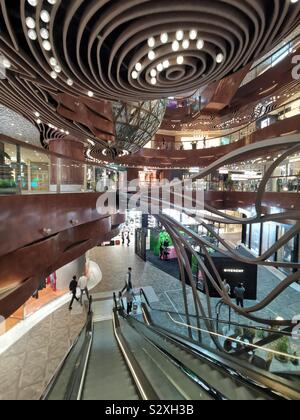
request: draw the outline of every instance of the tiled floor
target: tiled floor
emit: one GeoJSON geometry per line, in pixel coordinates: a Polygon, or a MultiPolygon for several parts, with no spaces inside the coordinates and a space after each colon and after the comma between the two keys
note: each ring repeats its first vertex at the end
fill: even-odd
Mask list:
{"type": "Polygon", "coordinates": [[[67,305],[51,315],[35,327],[32,330],[0,357],[0,400],[35,400],[39,398],[72,344],[82,328],[85,318],[83,311],[77,311],[73,313],[69,313],[67,305]]]}

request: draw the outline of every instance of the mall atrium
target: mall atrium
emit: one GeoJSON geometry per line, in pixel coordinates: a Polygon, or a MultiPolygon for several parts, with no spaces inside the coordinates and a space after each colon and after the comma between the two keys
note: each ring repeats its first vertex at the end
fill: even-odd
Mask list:
{"type": "Polygon", "coordinates": [[[240,400],[300,400],[300,1],[292,0],[1,0],[0,24],[0,400],[68,400],[129,401],[163,401],[240,400]]]}

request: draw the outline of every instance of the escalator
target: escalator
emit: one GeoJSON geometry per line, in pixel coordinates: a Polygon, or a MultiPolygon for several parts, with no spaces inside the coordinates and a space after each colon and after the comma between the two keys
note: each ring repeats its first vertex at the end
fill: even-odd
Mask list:
{"type": "Polygon", "coordinates": [[[86,373],[85,381],[81,399],[84,400],[110,400],[112,395],[110,390],[114,389],[114,398],[117,400],[139,400],[139,395],[129,370],[114,335],[111,321],[102,321],[94,324],[93,342],[91,348],[90,357],[86,373]]]}
{"type": "Polygon", "coordinates": [[[149,322],[151,316],[144,307],[145,322],[137,317],[127,316],[121,304],[115,300],[115,307],[113,311],[113,321],[93,322],[93,314],[89,312],[87,324],[73,347],[45,392],[43,399],[50,400],[172,400],[184,401],[189,400],[300,400],[300,391],[291,381],[273,375],[251,366],[245,361],[207,349],[181,335],[149,322]]]}

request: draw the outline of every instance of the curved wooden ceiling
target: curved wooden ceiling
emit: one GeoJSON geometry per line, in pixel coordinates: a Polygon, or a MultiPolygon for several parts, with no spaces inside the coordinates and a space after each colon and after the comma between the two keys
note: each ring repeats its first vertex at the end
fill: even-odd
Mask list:
{"type": "Polygon", "coordinates": [[[86,142],[87,138],[95,140],[100,151],[109,146],[115,135],[112,119],[102,110],[111,107],[110,101],[125,101],[132,102],[164,98],[191,91],[232,74],[273,48],[299,25],[300,11],[300,2],[292,3],[288,0],[184,0],[60,0],[0,0],[0,54],[7,60],[6,77],[0,81],[0,102],[26,117],[40,129],[43,140],[53,137],[78,139],[86,142]],[[87,117],[78,114],[76,107],[83,105],[87,117]],[[173,51],[173,42],[179,39],[177,51],[173,51]],[[157,66],[162,63],[169,64],[158,71],[157,66]],[[178,65],[177,56],[183,57],[183,63],[178,65]],[[149,73],[156,68],[156,77],[149,73]],[[148,56],[151,49],[156,57],[148,56]]]}
{"type": "Polygon", "coordinates": [[[276,45],[299,24],[300,3],[278,0],[163,0],[97,0],[50,1],[42,0],[1,0],[1,48],[17,66],[19,71],[29,72],[35,80],[39,74],[56,91],[67,91],[77,96],[92,93],[97,97],[113,100],[145,100],[163,98],[191,91],[237,71],[276,45]],[[152,86],[150,71],[158,65],[168,60],[170,66],[157,73],[157,84],[152,86]],[[179,29],[183,32],[176,37],[180,40],[177,52],[171,48],[179,29]],[[137,63],[141,64],[137,79],[131,77],[137,63]],[[177,64],[178,55],[184,58],[184,64],[177,64]],[[154,52],[155,58],[148,58],[149,50],[154,52]],[[153,38],[151,46],[147,45],[149,38],[153,38]],[[161,34],[166,34],[165,39],[161,42],[161,34]]]}

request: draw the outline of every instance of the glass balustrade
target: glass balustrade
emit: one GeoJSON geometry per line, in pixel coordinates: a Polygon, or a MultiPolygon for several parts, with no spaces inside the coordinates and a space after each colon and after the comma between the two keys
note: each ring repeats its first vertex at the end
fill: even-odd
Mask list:
{"type": "MultiPolygon", "coordinates": [[[[264,115],[257,120],[238,130],[215,138],[204,138],[203,136],[192,138],[194,137],[184,137],[179,141],[169,141],[165,140],[157,142],[158,141],[153,140],[151,145],[152,149],[155,149],[169,151],[177,151],[194,150],[209,149],[232,144],[246,138],[259,130],[264,129],[280,121],[296,116],[300,114],[300,99],[296,99],[281,106],[275,110],[269,113],[264,115]]],[[[286,98],[288,101],[291,95],[286,94],[286,98]]]]}
{"type": "Polygon", "coordinates": [[[26,144],[22,145],[16,144],[12,142],[0,140],[0,195],[27,194],[40,194],[76,192],[102,192],[111,185],[111,180],[116,181],[115,172],[107,169],[86,163],[66,158],[26,144]]]}
{"type": "MultiPolygon", "coordinates": [[[[254,178],[243,181],[230,181],[225,182],[223,181],[213,182],[209,181],[205,181],[204,186],[205,191],[219,191],[242,192],[257,192],[260,185],[261,179],[254,178]]],[[[266,192],[283,193],[300,193],[300,176],[285,176],[271,177],[268,182],[265,190],[266,192]]]]}

